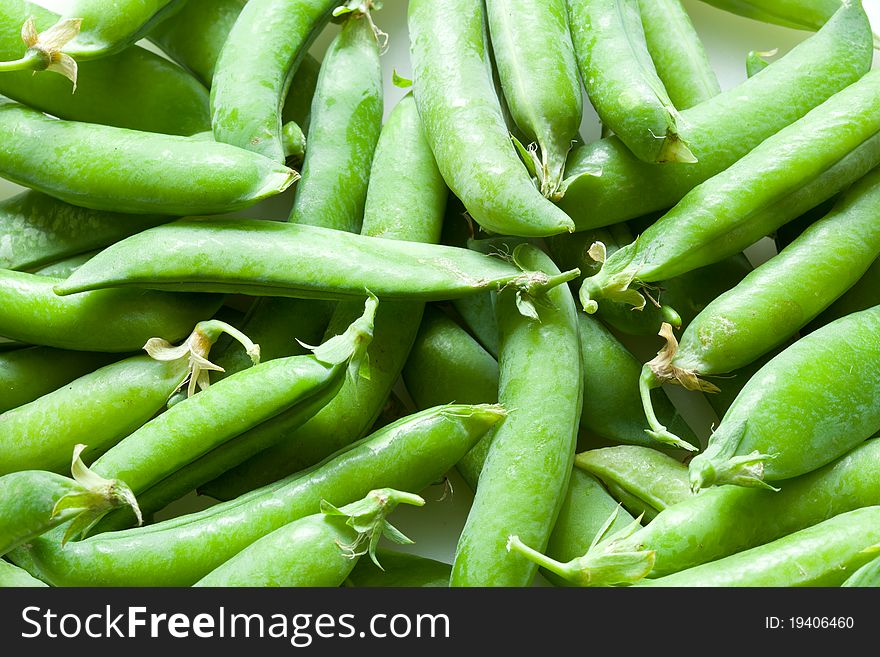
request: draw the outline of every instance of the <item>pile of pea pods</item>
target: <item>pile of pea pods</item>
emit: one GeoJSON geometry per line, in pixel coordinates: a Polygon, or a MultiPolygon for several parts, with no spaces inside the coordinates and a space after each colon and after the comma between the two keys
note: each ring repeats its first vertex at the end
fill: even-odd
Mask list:
{"type": "Polygon", "coordinates": [[[408,0],[406,33],[385,32],[379,0],[71,0],[56,14],[50,2],[5,0],[0,5],[0,177],[28,189],[0,203],[0,586],[514,586],[879,586],[880,580],[880,344],[880,72],[871,71],[876,38],[860,0],[705,0],[720,9],[810,33],[788,52],[744,56],[745,81],[724,92],[681,0],[408,0]],[[450,476],[474,493],[450,563],[419,556],[418,534],[392,525],[396,506],[426,515],[467,491],[427,489],[450,476]],[[395,71],[393,83],[407,91],[384,121],[382,53],[407,37],[411,69],[395,71]],[[718,418],[712,426],[685,421],[673,401],[702,397],[718,418]],[[580,133],[587,102],[601,119],[604,136],[588,143],[580,133]],[[743,251],[769,237],[774,255],[756,267],[743,251]],[[308,53],[316,39],[333,38],[320,62],[308,53]],[[290,217],[258,216],[269,198],[290,217]]]}

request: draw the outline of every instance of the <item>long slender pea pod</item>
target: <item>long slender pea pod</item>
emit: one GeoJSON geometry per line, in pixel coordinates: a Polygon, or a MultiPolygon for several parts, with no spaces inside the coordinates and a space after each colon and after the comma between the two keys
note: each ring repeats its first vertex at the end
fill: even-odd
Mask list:
{"type": "Polygon", "coordinates": [[[336,8],[344,4],[343,0],[251,0],[245,5],[228,36],[216,64],[211,91],[212,124],[216,140],[254,151],[278,162],[283,162],[285,158],[282,142],[282,108],[293,74],[311,42],[329,21],[336,8]]]}
{"type": "Polygon", "coordinates": [[[27,573],[27,571],[0,558],[0,588],[48,587],[47,584],[27,573]]]}
{"type": "MultiPolygon", "coordinates": [[[[574,302],[568,289],[561,287],[548,292],[547,305],[542,305],[535,316],[522,315],[512,291],[500,292],[497,307],[501,349],[499,395],[501,403],[516,409],[493,437],[468,518],[456,549],[450,586],[480,585],[485,586],[528,585],[537,569],[529,562],[507,554],[505,550],[506,537],[512,530],[545,547],[559,511],[570,476],[582,402],[583,381],[579,357],[579,339],[574,302]]],[[[555,274],[555,266],[539,249],[526,245],[519,248],[518,257],[529,266],[555,274]]]]}
{"type": "Polygon", "coordinates": [[[650,163],[694,163],[696,159],[687,144],[687,124],[682,121],[658,75],[649,53],[639,7],[639,0],[567,0],[572,38],[586,92],[603,124],[609,127],[638,159],[650,163]]]}
{"type": "Polygon", "coordinates": [[[381,129],[383,109],[380,46],[372,24],[366,15],[355,12],[349,15],[324,57],[312,105],[307,151],[290,218],[291,222],[355,232],[359,232],[363,216],[371,165],[381,129]]]}
{"type": "Polygon", "coordinates": [[[670,211],[643,233],[636,242],[617,251],[605,261],[600,272],[584,281],[580,293],[581,302],[588,312],[595,312],[602,297],[623,301],[637,308],[644,306],[645,298],[632,287],[671,278],[737,253],[800,214],[791,214],[798,204],[792,201],[792,195],[810,195],[804,186],[822,184],[821,175],[835,165],[844,165],[842,161],[857,147],[869,145],[871,138],[880,138],[880,74],[875,70],[837,94],[801,119],[769,138],[729,168],[694,189],[670,211]],[[775,211],[785,206],[786,212],[775,211]]]}
{"type": "Polygon", "coordinates": [[[33,401],[117,359],[117,355],[101,353],[63,350],[46,347],[29,347],[0,353],[0,414],[33,401]]]}
{"type": "Polygon", "coordinates": [[[196,219],[179,221],[142,232],[104,250],[54,289],[64,295],[107,287],[132,286],[180,291],[221,291],[261,296],[288,296],[298,298],[346,299],[363,297],[365,287],[384,300],[444,300],[506,287],[517,291],[521,300],[539,297],[551,289],[576,277],[576,270],[552,276],[542,272],[526,271],[515,263],[460,248],[383,239],[310,226],[263,221],[231,219],[196,219]],[[264,248],[267,241],[273,244],[271,251],[264,248]]]}
{"type": "Polygon", "coordinates": [[[493,82],[485,31],[486,19],[482,3],[463,0],[441,3],[430,0],[415,0],[409,4],[408,22],[411,38],[411,55],[414,72],[414,95],[428,140],[444,178],[451,189],[462,201],[473,219],[485,229],[509,235],[544,236],[574,230],[571,219],[544,197],[532,182],[509,137],[493,82]]]}
{"type": "Polygon", "coordinates": [[[602,167],[602,177],[581,176],[570,184],[560,205],[574,220],[578,231],[612,224],[671,207],[699,184],[726,169],[762,142],[865,74],[870,70],[873,52],[869,22],[859,2],[845,6],[819,31],[772,65],[745,82],[693,108],[681,112],[681,120],[687,127],[688,143],[698,162],[693,164],[656,167],[635,158],[616,136],[575,148],[569,156],[567,175],[571,177],[602,167]]]}
{"type": "Polygon", "coordinates": [[[745,386],[711,437],[707,449],[691,461],[689,467],[693,491],[726,483],[748,486],[770,487],[767,483],[804,474],[830,462],[862,442],[880,429],[880,332],[880,305],[835,321],[801,339],[767,363],[745,386]],[[796,421],[791,417],[791,409],[798,409],[796,421]]]}
{"type": "Polygon", "coordinates": [[[689,390],[716,391],[718,387],[702,377],[730,372],[747,365],[787,340],[857,281],[880,254],[880,169],[876,169],[847,191],[829,214],[811,226],[780,253],[748,275],[742,282],[710,303],[686,329],[679,343],[668,324],[660,331],[668,344],[643,368],[640,383],[645,401],[645,413],[653,431],[662,433],[667,430],[653,415],[647,391],[668,382],[679,384],[689,390]],[[822,267],[814,266],[817,253],[822,259],[822,267]]]}
{"type": "Polygon", "coordinates": [[[582,116],[582,100],[576,60],[570,34],[565,0],[546,0],[542,2],[509,3],[502,0],[490,0],[485,3],[495,62],[506,102],[513,119],[529,141],[536,143],[540,154],[531,152],[542,195],[555,200],[561,193],[566,158],[578,133],[582,116]]]}
{"type": "MultiPolygon", "coordinates": [[[[207,493],[228,497],[231,490],[240,491],[273,481],[315,463],[364,435],[374,423],[393,385],[400,375],[421,322],[423,303],[403,301],[383,303],[376,313],[376,337],[369,347],[370,379],[347,380],[339,393],[324,409],[302,427],[286,436],[275,446],[262,453],[205,489],[207,493]]],[[[414,101],[407,95],[394,110],[382,131],[367,195],[362,234],[389,240],[434,243],[439,239],[448,192],[425,139],[414,101]]],[[[360,311],[352,301],[338,304],[330,322],[328,334],[349,323],[360,311]]]]}
{"type": "Polygon", "coordinates": [[[679,110],[689,109],[719,94],[721,89],[717,76],[711,66],[702,43],[694,28],[686,11],[679,0],[638,0],[647,46],[658,75],[674,106],[679,110]]]}
{"type": "Polygon", "coordinates": [[[152,134],[112,127],[57,120],[29,108],[8,101],[0,103],[0,139],[5,144],[0,159],[0,176],[78,206],[114,212],[175,215],[225,213],[244,208],[282,191],[296,180],[296,172],[259,155],[223,144],[176,136],[152,134]],[[46,142],[52,142],[54,149],[44,148],[46,142]]]}
{"type": "Polygon", "coordinates": [[[56,537],[39,539],[11,554],[14,562],[51,583],[71,585],[189,586],[262,536],[297,519],[318,512],[321,499],[334,500],[338,505],[356,501],[377,487],[391,486],[401,490],[420,490],[444,475],[472,446],[507,415],[500,406],[451,406],[432,409],[400,420],[353,445],[314,468],[209,509],[142,528],[102,534],[61,547],[56,537]]]}
{"type": "Polygon", "coordinates": [[[429,587],[433,588],[448,587],[451,569],[449,564],[413,554],[378,548],[376,553],[380,568],[370,559],[360,559],[345,581],[345,585],[357,588],[378,587],[387,588],[391,587],[422,588],[429,587]]]}
{"type": "Polygon", "coordinates": [[[25,192],[0,202],[0,268],[23,270],[40,267],[49,263],[109,245],[119,240],[168,220],[158,216],[128,215],[111,212],[101,212],[72,206],[46,195],[35,192],[25,192]]]}
{"type": "Polygon", "coordinates": [[[386,488],[372,491],[363,499],[339,508],[322,499],[320,512],[297,520],[259,539],[200,580],[194,586],[285,586],[290,587],[341,586],[361,557],[366,555],[378,565],[375,546],[383,535],[394,542],[404,544],[413,542],[389,523],[385,518],[400,504],[423,506],[425,501],[417,495],[386,488]]]}
{"type": "Polygon", "coordinates": [[[876,557],[874,559],[861,567],[846,579],[841,585],[843,587],[858,587],[863,588],[867,587],[874,588],[880,587],[880,558],[876,557]]]}
{"type": "Polygon", "coordinates": [[[648,586],[681,587],[701,586],[706,587],[795,587],[799,586],[828,587],[840,586],[849,576],[875,557],[880,549],[880,507],[872,506],[842,514],[811,527],[778,539],[771,543],[661,578],[645,580],[642,584],[648,586]]]}
{"type": "MultiPolygon", "coordinates": [[[[150,355],[135,356],[107,365],[29,403],[0,414],[0,474],[23,470],[62,471],[65,467],[66,457],[76,444],[88,442],[89,450],[86,455],[93,458],[145,423],[163,407],[171,394],[188,380],[190,395],[197,386],[207,387],[208,370],[214,367],[207,359],[211,346],[225,330],[240,336],[234,329],[215,320],[198,323],[191,335],[179,348],[164,348],[164,341],[153,339],[145,347],[150,355]]],[[[252,353],[256,353],[256,347],[241,337],[252,353]]]]}
{"type": "Polygon", "coordinates": [[[85,531],[110,510],[123,506],[131,506],[140,520],[140,512],[131,489],[122,481],[102,478],[87,468],[80,457],[85,445],[75,445],[71,469],[73,479],[52,473],[36,470],[17,472],[0,477],[0,556],[62,524],[70,523],[65,533],[64,542],[85,531]]]}
{"type": "Polygon", "coordinates": [[[222,302],[222,298],[206,295],[176,295],[135,290],[103,290],[64,298],[55,294],[53,288],[61,280],[24,273],[0,270],[0,335],[31,344],[82,351],[129,352],[140,350],[149,338],[158,336],[172,341],[184,338],[201,318],[212,316],[222,302]]]}
{"type": "Polygon", "coordinates": [[[741,16],[764,22],[791,28],[814,31],[819,30],[840,8],[842,4],[847,4],[847,0],[702,0],[708,4],[741,16]]]}
{"type": "Polygon", "coordinates": [[[643,516],[647,522],[652,522],[662,511],[691,497],[687,467],[679,461],[654,449],[639,446],[621,445],[582,452],[575,457],[575,466],[601,480],[615,498],[619,500],[627,510],[636,515],[643,516]]]}

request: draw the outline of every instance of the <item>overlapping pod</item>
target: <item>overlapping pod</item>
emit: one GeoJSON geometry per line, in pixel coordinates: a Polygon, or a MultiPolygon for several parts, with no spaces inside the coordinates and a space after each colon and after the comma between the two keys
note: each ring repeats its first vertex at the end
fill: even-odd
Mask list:
{"type": "Polygon", "coordinates": [[[850,0],[811,0],[807,2],[800,0],[702,0],[708,4],[745,17],[764,22],[791,28],[816,31],[820,29],[834,14],[843,5],[850,4],[850,0]]]}

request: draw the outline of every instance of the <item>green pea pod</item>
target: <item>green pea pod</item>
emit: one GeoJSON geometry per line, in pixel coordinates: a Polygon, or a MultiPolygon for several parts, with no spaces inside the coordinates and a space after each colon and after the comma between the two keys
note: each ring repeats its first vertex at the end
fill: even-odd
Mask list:
{"type": "MultiPolygon", "coordinates": [[[[724,416],[748,381],[766,364],[784,349],[778,348],[759,358],[752,363],[742,368],[733,371],[726,375],[722,376],[720,382],[723,384],[717,392],[703,396],[719,418],[724,416]]],[[[794,340],[784,346],[789,346],[794,340]]],[[[671,434],[676,432],[670,429],[671,434]]]]}
{"type": "Polygon", "coordinates": [[[174,136],[151,134],[111,127],[56,120],[15,103],[1,102],[0,107],[0,139],[5,144],[0,156],[0,174],[12,181],[27,186],[78,206],[104,211],[173,215],[222,213],[244,208],[282,191],[295,181],[297,173],[260,156],[227,145],[174,136]],[[54,149],[45,148],[44,143],[53,143],[54,149]]]}
{"type": "Polygon", "coordinates": [[[370,559],[360,559],[344,581],[346,585],[358,588],[375,587],[387,588],[392,587],[420,588],[429,587],[447,587],[452,567],[448,564],[416,555],[379,548],[376,552],[379,567],[370,559]]]}
{"type": "Polygon", "coordinates": [[[798,209],[791,197],[795,194],[805,194],[804,185],[817,184],[817,178],[873,138],[880,138],[880,73],[872,72],[836,95],[795,123],[769,138],[728,169],[693,190],[674,208],[644,232],[636,242],[617,251],[605,261],[601,271],[584,282],[579,295],[587,312],[596,312],[596,300],[604,297],[626,302],[635,307],[644,307],[644,296],[629,287],[668,279],[737,253],[801,213],[792,215],[792,209],[798,209]],[[787,207],[787,212],[774,212],[782,206],[787,207]]]}
{"type": "Polygon", "coordinates": [[[87,530],[108,511],[121,506],[131,506],[140,520],[140,512],[133,494],[126,484],[118,480],[104,479],[88,469],[80,458],[85,445],[76,445],[73,451],[72,479],[48,472],[34,470],[17,472],[0,477],[0,556],[62,524],[70,523],[64,537],[64,541],[87,530]]]}
{"type": "Polygon", "coordinates": [[[462,201],[473,219],[485,229],[509,235],[544,236],[573,230],[572,220],[540,194],[511,143],[492,78],[486,36],[486,19],[483,3],[461,0],[439,3],[432,0],[415,0],[409,4],[408,24],[411,37],[411,55],[414,72],[414,95],[428,140],[444,178],[451,189],[462,201]]]}
{"type": "Polygon", "coordinates": [[[582,116],[582,100],[576,60],[570,34],[565,0],[546,0],[542,2],[509,3],[502,0],[487,0],[486,7],[488,22],[495,62],[506,102],[513,119],[528,140],[537,144],[540,154],[530,151],[542,195],[557,201],[562,192],[565,161],[573,143],[577,138],[582,116]]]}
{"type": "Polygon", "coordinates": [[[840,8],[842,4],[846,5],[848,1],[836,0],[702,0],[708,4],[741,16],[764,22],[791,28],[814,31],[820,29],[840,8]]]}
{"type": "Polygon", "coordinates": [[[3,455],[0,474],[23,470],[62,471],[66,465],[66,457],[76,444],[88,442],[89,450],[86,454],[92,459],[141,426],[162,409],[171,394],[189,379],[189,393],[195,392],[196,386],[207,387],[208,370],[214,367],[207,359],[211,346],[225,330],[239,336],[254,354],[256,347],[228,325],[213,319],[197,325],[188,339],[177,348],[160,339],[151,339],[145,347],[150,355],[135,356],[107,365],[29,403],[5,412],[0,417],[0,451],[3,455]]]}
{"type": "MultiPolygon", "coordinates": [[[[389,302],[382,304],[377,313],[376,338],[370,346],[370,379],[347,380],[337,396],[315,417],[275,445],[203,490],[226,500],[233,493],[251,489],[312,465],[364,435],[374,423],[403,367],[421,321],[423,304],[416,302],[389,302]]],[[[387,239],[434,243],[439,237],[447,195],[447,190],[425,139],[414,101],[407,95],[395,108],[384,127],[376,153],[367,196],[362,234],[387,239]]],[[[338,304],[330,323],[329,333],[349,323],[359,310],[352,301],[338,304]]]]}
{"type": "Polygon", "coordinates": [[[648,50],[658,75],[674,106],[679,110],[687,110],[721,93],[720,83],[710,64],[702,43],[694,28],[686,11],[679,0],[638,0],[648,50]]]}
{"type": "Polygon", "coordinates": [[[494,306],[496,297],[491,293],[476,295],[453,301],[453,306],[463,321],[463,325],[481,345],[496,359],[499,353],[498,332],[494,306]]]}
{"type": "Polygon", "coordinates": [[[880,587],[880,558],[876,557],[874,559],[858,569],[841,584],[842,587],[869,587],[873,588],[880,587]]]}
{"type": "Polygon", "coordinates": [[[657,167],[637,160],[616,136],[574,148],[569,156],[567,176],[573,180],[559,206],[574,219],[578,231],[612,224],[671,207],[696,186],[728,168],[762,142],[870,71],[873,53],[869,21],[858,1],[843,7],[820,31],[753,78],[681,114],[682,124],[686,126],[689,147],[699,162],[686,166],[657,167]],[[580,175],[597,169],[602,168],[602,177],[580,175]]]}
{"type": "Polygon", "coordinates": [[[828,463],[874,434],[880,427],[880,342],[877,337],[880,326],[880,305],[833,322],[803,338],[771,360],[747,383],[710,438],[707,449],[691,461],[689,468],[692,488],[696,491],[709,486],[727,483],[745,486],[771,487],[766,483],[798,476],[828,463]],[[794,423],[783,409],[802,409],[794,423]]]}
{"type": "Polygon", "coordinates": [[[290,88],[282,109],[282,123],[284,127],[292,122],[300,126],[305,133],[309,130],[311,122],[311,106],[316,89],[321,65],[312,55],[306,54],[297,68],[291,82],[290,88]]]}
{"type": "Polygon", "coordinates": [[[33,401],[117,359],[117,355],[91,352],[60,350],[47,347],[29,347],[0,353],[0,414],[33,401]]]}
{"type": "Polygon", "coordinates": [[[394,542],[404,544],[412,542],[385,519],[400,504],[423,506],[425,501],[417,495],[386,488],[372,491],[363,499],[339,508],[322,499],[320,512],[297,520],[266,535],[250,545],[196,583],[197,587],[258,586],[312,587],[319,586],[338,587],[344,582],[361,557],[368,554],[371,560],[379,566],[375,546],[383,536],[394,542]]]}
{"type": "Polygon", "coordinates": [[[758,51],[750,51],[747,56],[746,63],[746,69],[747,77],[749,78],[753,77],[770,65],[764,58],[776,54],[776,50],[764,52],[758,51]]]}
{"type": "Polygon", "coordinates": [[[290,217],[291,222],[355,232],[360,230],[372,161],[382,124],[382,75],[378,40],[371,23],[364,15],[356,13],[348,16],[341,30],[324,57],[310,114],[313,118],[308,133],[308,148],[290,217]]]}
{"type": "Polygon", "coordinates": [[[643,584],[649,586],[682,587],[696,586],[713,587],[792,587],[796,586],[829,587],[840,586],[849,576],[875,557],[880,549],[880,507],[872,506],[845,513],[762,546],[661,578],[646,580],[643,584]]]}
{"type": "MultiPolygon", "coordinates": [[[[718,297],[703,310],[684,332],[679,343],[668,326],[660,332],[667,340],[667,346],[642,369],[641,382],[642,391],[667,383],[676,383],[690,390],[715,391],[719,388],[702,377],[726,373],[747,365],[787,340],[857,281],[880,254],[880,230],[876,209],[880,199],[880,169],[876,169],[846,192],[828,215],[811,226],[778,255],[759,267],[734,288],[718,297]],[[816,254],[821,254],[823,267],[815,267],[816,254]]],[[[663,433],[667,429],[653,416],[649,398],[645,397],[645,411],[653,431],[663,433]]]]}
{"type": "Polygon", "coordinates": [[[196,219],[179,221],[142,232],[104,250],[64,282],[54,287],[58,294],[66,295],[93,289],[128,285],[158,289],[223,291],[261,296],[290,296],[298,298],[340,299],[361,298],[366,288],[385,300],[444,300],[504,287],[518,291],[520,299],[540,298],[545,292],[577,276],[577,270],[553,276],[524,270],[515,263],[460,248],[383,239],[310,226],[263,221],[231,219],[196,219]],[[213,273],[207,276],[205,262],[212,262],[213,273]],[[267,240],[273,244],[273,250],[264,249],[267,240]],[[290,261],[299,263],[294,270],[289,265],[290,261]]]}
{"type": "Polygon", "coordinates": [[[639,0],[568,0],[572,39],[586,91],[603,124],[608,126],[639,160],[651,163],[675,162],[692,163],[697,162],[681,132],[684,126],[656,70],[649,53],[639,8],[639,0]]]}
{"type": "MultiPolygon", "coordinates": [[[[537,570],[529,562],[507,554],[505,548],[507,536],[512,530],[545,547],[553,527],[570,477],[582,401],[583,381],[579,358],[579,340],[574,303],[568,288],[560,287],[549,292],[546,300],[533,315],[524,315],[513,291],[500,292],[497,307],[501,350],[500,359],[499,401],[516,409],[493,436],[468,518],[458,543],[450,582],[451,586],[481,585],[485,586],[528,585],[537,570]]],[[[552,277],[558,271],[546,255],[534,247],[522,245],[515,256],[529,267],[545,271],[552,277]]]]}
{"type": "Polygon", "coordinates": [[[498,406],[456,406],[431,409],[387,426],[312,469],[201,512],[157,523],[148,527],[102,534],[61,547],[57,537],[47,536],[11,553],[13,561],[54,585],[190,586],[265,534],[319,510],[320,499],[331,499],[340,504],[356,501],[377,487],[389,485],[401,490],[420,490],[440,478],[484,435],[506,416],[506,412],[498,406]]]}
{"type": "Polygon", "coordinates": [[[628,445],[621,445],[582,452],[575,457],[575,466],[600,479],[626,509],[635,515],[643,516],[647,522],[652,522],[662,511],[691,497],[687,467],[678,460],[651,448],[628,445]]]}
{"type": "Polygon", "coordinates": [[[178,295],[130,290],[103,290],[65,298],[57,296],[52,290],[61,280],[0,269],[0,334],[27,343],[81,351],[122,352],[138,351],[150,338],[158,336],[172,341],[185,337],[199,319],[212,316],[223,301],[219,297],[204,295],[178,295]]]}
{"type": "Polygon", "coordinates": [[[39,276],[63,279],[68,277],[100,251],[96,250],[59,260],[34,270],[34,273],[39,276]]]}
{"type": "Polygon", "coordinates": [[[285,160],[281,136],[283,103],[293,74],[311,42],[324,27],[343,0],[250,0],[244,7],[228,35],[216,64],[211,91],[212,124],[215,137],[219,141],[251,150],[278,162],[285,160]]]}
{"type": "Polygon", "coordinates": [[[25,192],[0,202],[0,234],[4,235],[0,248],[0,268],[24,270],[40,267],[46,264],[109,245],[126,237],[164,222],[165,218],[154,216],[127,216],[119,213],[93,211],[69,205],[51,197],[35,192],[25,192]]]}
{"type": "Polygon", "coordinates": [[[809,324],[805,327],[804,332],[811,332],[835,320],[855,312],[861,311],[880,304],[880,265],[880,260],[875,260],[860,279],[855,284],[809,324]]]}
{"type": "Polygon", "coordinates": [[[48,585],[28,574],[27,571],[0,558],[0,588],[48,587],[48,585]]]}

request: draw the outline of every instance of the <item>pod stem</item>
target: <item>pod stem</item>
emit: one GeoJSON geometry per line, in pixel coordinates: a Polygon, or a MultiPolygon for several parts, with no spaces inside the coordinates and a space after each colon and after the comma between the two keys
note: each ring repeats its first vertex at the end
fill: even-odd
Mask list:
{"type": "Polygon", "coordinates": [[[118,507],[127,506],[131,507],[140,525],[144,522],[135,496],[129,486],[119,480],[103,478],[87,467],[81,459],[81,455],[86,446],[78,443],[74,448],[71,469],[72,478],[81,486],[82,490],[66,494],[57,500],[50,515],[53,518],[64,512],[71,512],[76,515],[62,537],[62,545],[66,544],[70,539],[79,535],[84,535],[102,518],[110,511],[118,507]]]}
{"type": "Polygon", "coordinates": [[[372,491],[363,499],[340,508],[334,506],[325,500],[321,501],[320,509],[325,516],[346,518],[345,524],[354,529],[356,537],[352,544],[338,544],[345,555],[353,559],[368,554],[377,567],[384,570],[378,561],[375,553],[378,542],[382,536],[398,544],[409,544],[413,542],[385,519],[400,503],[419,507],[425,505],[425,500],[417,495],[388,488],[372,491]]]}
{"type": "Polygon", "coordinates": [[[203,390],[210,386],[209,371],[224,372],[223,368],[209,361],[207,357],[212,347],[223,333],[229,335],[244,347],[253,364],[258,364],[260,360],[260,348],[242,332],[229,324],[219,320],[208,320],[198,323],[189,337],[181,344],[177,346],[161,338],[151,338],[143,347],[151,358],[161,361],[175,361],[187,359],[187,374],[175,392],[187,383],[187,397],[191,396],[196,392],[196,388],[203,390]]]}
{"type": "Polygon", "coordinates": [[[21,31],[21,37],[27,49],[23,57],[17,60],[0,63],[0,72],[31,70],[35,73],[46,70],[61,74],[72,82],[74,93],[76,89],[78,69],[76,61],[61,50],[81,32],[82,18],[64,18],[42,33],[37,32],[33,16],[25,21],[21,31]]]}
{"type": "Polygon", "coordinates": [[[348,327],[344,333],[337,335],[318,346],[311,346],[299,341],[302,346],[312,351],[315,358],[323,364],[333,366],[348,363],[348,375],[353,382],[358,375],[370,379],[368,349],[373,339],[375,318],[379,302],[375,295],[367,290],[368,297],[365,303],[364,313],[348,327]]]}
{"type": "Polygon", "coordinates": [[[713,454],[708,451],[695,457],[689,465],[689,476],[692,491],[696,494],[703,489],[715,485],[729,484],[746,487],[761,488],[776,492],[780,490],[764,481],[764,467],[765,461],[775,458],[775,455],[762,454],[756,450],[746,455],[737,455],[722,459],[715,458],[713,454]]]}
{"type": "Polygon", "coordinates": [[[383,4],[382,0],[347,0],[333,11],[333,18],[338,20],[355,19],[364,19],[369,26],[375,38],[380,50],[380,55],[387,51],[388,45],[389,35],[379,28],[373,20],[372,12],[381,10],[383,4]]]}

